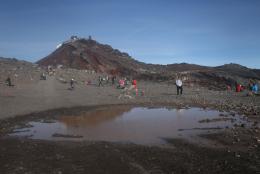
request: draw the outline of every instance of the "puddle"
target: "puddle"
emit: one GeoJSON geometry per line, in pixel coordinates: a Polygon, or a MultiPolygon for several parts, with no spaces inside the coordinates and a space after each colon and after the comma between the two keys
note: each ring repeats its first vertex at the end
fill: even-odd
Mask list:
{"type": "Polygon", "coordinates": [[[67,115],[60,116],[57,120],[45,120],[28,122],[27,126],[23,128],[14,129],[10,136],[14,136],[25,137],[33,139],[38,139],[58,141],[59,140],[80,141],[84,140],[95,141],[126,142],[130,142],[140,144],[165,144],[164,138],[190,138],[200,134],[215,131],[226,128],[231,128],[235,124],[248,124],[239,116],[212,110],[206,110],[198,108],[180,109],[158,108],[134,107],[134,108],[126,106],[119,106],[117,107],[107,107],[83,113],[83,114],[75,116],[67,115]]]}

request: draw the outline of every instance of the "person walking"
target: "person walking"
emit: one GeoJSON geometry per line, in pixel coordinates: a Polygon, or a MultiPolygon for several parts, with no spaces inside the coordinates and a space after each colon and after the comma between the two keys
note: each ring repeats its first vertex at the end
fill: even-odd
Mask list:
{"type": "Polygon", "coordinates": [[[177,95],[181,94],[182,96],[183,89],[182,84],[183,86],[181,79],[178,78],[180,77],[177,77],[176,82],[177,91],[177,95]]]}
{"type": "Polygon", "coordinates": [[[7,86],[10,86],[8,87],[12,86],[11,79],[9,76],[8,77],[5,82],[7,86]]]}
{"type": "Polygon", "coordinates": [[[100,86],[98,87],[103,86],[103,82],[102,84],[103,79],[100,75],[98,79],[99,81],[99,82],[98,86],[100,86]]]}
{"type": "Polygon", "coordinates": [[[113,76],[111,80],[112,80],[112,85],[114,85],[115,84],[116,76],[113,76]]]}
{"type": "Polygon", "coordinates": [[[75,80],[72,78],[70,81],[70,86],[71,88],[69,89],[73,90],[75,86],[74,87],[75,80]]]}

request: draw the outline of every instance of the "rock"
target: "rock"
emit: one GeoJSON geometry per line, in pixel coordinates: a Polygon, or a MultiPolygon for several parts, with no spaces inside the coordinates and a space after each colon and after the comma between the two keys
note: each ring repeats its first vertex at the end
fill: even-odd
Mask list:
{"type": "Polygon", "coordinates": [[[240,142],[240,139],[238,138],[236,138],[236,142],[240,142]]]}
{"type": "Polygon", "coordinates": [[[236,158],[240,158],[241,157],[239,153],[238,155],[236,152],[235,156],[236,158]]]}
{"type": "Polygon", "coordinates": [[[230,113],[231,116],[235,116],[237,114],[233,113],[230,113]]]}

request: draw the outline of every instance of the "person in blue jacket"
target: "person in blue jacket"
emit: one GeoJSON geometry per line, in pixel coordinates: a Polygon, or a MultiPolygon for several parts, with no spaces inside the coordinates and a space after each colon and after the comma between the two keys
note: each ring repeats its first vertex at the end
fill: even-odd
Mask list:
{"type": "Polygon", "coordinates": [[[255,82],[252,87],[252,92],[256,94],[257,92],[258,94],[258,86],[255,82]]]}

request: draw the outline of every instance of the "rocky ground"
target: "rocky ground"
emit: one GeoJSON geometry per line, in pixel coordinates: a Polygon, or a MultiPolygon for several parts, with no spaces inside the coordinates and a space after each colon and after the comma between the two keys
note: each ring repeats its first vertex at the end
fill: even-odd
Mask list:
{"type": "Polygon", "coordinates": [[[10,87],[0,84],[0,120],[1,129],[0,150],[0,173],[55,173],[59,174],[66,173],[176,173],[255,173],[260,172],[260,135],[259,131],[260,111],[260,96],[246,96],[247,92],[237,93],[230,91],[215,91],[195,86],[191,87],[184,86],[184,92],[183,96],[177,96],[175,86],[171,83],[158,83],[146,81],[138,82],[139,93],[143,95],[135,96],[134,91],[130,92],[131,98],[125,96],[123,91],[116,88],[110,84],[106,84],[102,87],[97,87],[97,78],[99,74],[92,74],[91,72],[71,70],[57,70],[55,76],[47,76],[47,80],[39,80],[41,71],[37,70],[33,79],[28,75],[24,75],[23,79],[14,80],[14,87],[10,87]],[[52,142],[39,140],[19,139],[9,138],[5,136],[9,128],[21,121],[44,115],[48,117],[62,113],[76,113],[80,111],[103,105],[117,105],[124,104],[152,106],[166,106],[179,107],[192,106],[207,107],[244,115],[253,123],[252,127],[248,128],[238,124],[233,128],[223,130],[215,134],[205,135],[201,137],[216,142],[214,147],[196,144],[180,140],[169,140],[169,146],[163,147],[101,142],[52,142]],[[71,78],[75,78],[77,82],[74,90],[69,90],[69,83],[67,83],[71,78]],[[86,85],[85,81],[91,81],[91,85],[86,85]]]}

